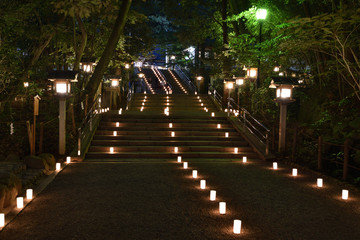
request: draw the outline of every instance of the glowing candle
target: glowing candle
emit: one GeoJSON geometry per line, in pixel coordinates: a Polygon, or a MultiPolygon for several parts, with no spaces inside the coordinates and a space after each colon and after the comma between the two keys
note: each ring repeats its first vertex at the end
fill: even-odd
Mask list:
{"type": "Polygon", "coordinates": [[[344,190],[343,188],[342,193],[342,199],[347,200],[348,199],[349,191],[348,190],[344,190]]]}
{"type": "Polygon", "coordinates": [[[110,147],[110,153],[114,153],[114,147],[110,147]]]}
{"type": "Polygon", "coordinates": [[[173,124],[171,123],[169,123],[169,128],[172,128],[173,126],[173,124]]]}
{"type": "Polygon", "coordinates": [[[247,157],[245,156],[243,156],[243,163],[246,163],[247,161],[247,157]]]}
{"type": "Polygon", "coordinates": [[[5,214],[4,213],[0,213],[0,227],[4,227],[5,225],[5,214]]]}
{"type": "Polygon", "coordinates": [[[141,107],[140,111],[144,111],[142,110],[145,108],[141,107]]]}
{"type": "Polygon", "coordinates": [[[56,163],[56,171],[59,171],[61,167],[61,164],[60,163],[56,163]]]}
{"type": "Polygon", "coordinates": [[[202,106],[205,104],[201,103],[201,107],[202,106]]]}
{"type": "Polygon", "coordinates": [[[146,104],[143,102],[142,105],[143,106],[146,104]]]}
{"type": "Polygon", "coordinates": [[[188,162],[184,162],[183,164],[183,168],[186,169],[188,168],[188,162]]]}
{"type": "Polygon", "coordinates": [[[210,193],[210,201],[215,201],[216,199],[216,191],[215,190],[211,190],[210,193]]]}
{"type": "Polygon", "coordinates": [[[217,128],[220,129],[221,128],[221,124],[217,124],[217,128]]]}
{"type": "Polygon", "coordinates": [[[171,132],[171,137],[175,137],[175,132],[171,132]]]}
{"type": "Polygon", "coordinates": [[[22,209],[24,205],[23,202],[23,197],[18,197],[16,198],[17,200],[17,208],[21,209],[21,207],[22,209]]]}
{"type": "Polygon", "coordinates": [[[113,131],[113,136],[117,136],[117,131],[113,131]]]}
{"type": "Polygon", "coordinates": [[[215,117],[215,113],[213,111],[211,114],[212,117],[215,117]]]}
{"type": "Polygon", "coordinates": [[[225,134],[226,139],[227,138],[229,137],[229,133],[227,131],[225,134]]]}
{"type": "Polygon", "coordinates": [[[201,97],[197,96],[197,100],[198,99],[201,97]]]}
{"type": "Polygon", "coordinates": [[[182,161],[182,157],[180,156],[177,157],[177,162],[181,163],[180,162],[182,161]]]}
{"type": "Polygon", "coordinates": [[[71,163],[71,157],[69,156],[66,157],[66,162],[67,164],[71,163]]]}
{"type": "Polygon", "coordinates": [[[234,153],[237,154],[238,152],[238,148],[236,146],[234,149],[234,153]]]}
{"type": "Polygon", "coordinates": [[[226,202],[219,202],[219,213],[222,214],[226,214],[226,202]]]}
{"type": "Polygon", "coordinates": [[[296,168],[293,168],[292,171],[292,176],[297,176],[298,172],[296,168]]]}
{"type": "Polygon", "coordinates": [[[276,170],[278,169],[278,163],[277,162],[273,162],[273,169],[276,170]]]}
{"type": "Polygon", "coordinates": [[[317,187],[323,187],[323,179],[321,178],[317,178],[317,187]]]}
{"type": "Polygon", "coordinates": [[[197,178],[197,170],[193,170],[192,172],[192,176],[193,178],[197,178]]]}
{"type": "Polygon", "coordinates": [[[26,199],[31,200],[33,197],[33,189],[27,189],[26,192],[26,199]]]}
{"type": "Polygon", "coordinates": [[[116,122],[116,127],[119,127],[119,122],[116,122]]]}
{"type": "Polygon", "coordinates": [[[227,112],[227,109],[223,110],[226,112],[227,112]]]}
{"type": "Polygon", "coordinates": [[[206,187],[206,180],[201,180],[200,183],[200,187],[201,189],[205,189],[206,187]]]}
{"type": "Polygon", "coordinates": [[[122,108],[120,108],[119,111],[119,115],[123,114],[122,113],[122,108]]]}
{"type": "Polygon", "coordinates": [[[241,220],[236,220],[238,219],[234,220],[233,229],[234,234],[240,234],[241,232],[241,220]]]}
{"type": "Polygon", "coordinates": [[[178,153],[178,147],[174,147],[174,152],[177,153],[178,153]]]}
{"type": "Polygon", "coordinates": [[[78,151],[78,156],[82,155],[81,154],[81,151],[79,149],[78,151]]]}
{"type": "Polygon", "coordinates": [[[205,111],[208,112],[208,110],[209,109],[205,108],[205,111]]]}

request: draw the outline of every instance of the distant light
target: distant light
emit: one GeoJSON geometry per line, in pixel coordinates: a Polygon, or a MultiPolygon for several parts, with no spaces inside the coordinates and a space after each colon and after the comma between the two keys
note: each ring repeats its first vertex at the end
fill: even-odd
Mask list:
{"type": "Polygon", "coordinates": [[[273,162],[273,169],[276,170],[278,169],[278,163],[277,162],[273,162]]]}
{"type": "Polygon", "coordinates": [[[229,133],[227,131],[225,134],[226,139],[227,138],[229,137],[229,133]]]}
{"type": "Polygon", "coordinates": [[[117,136],[117,131],[113,131],[113,136],[117,136]]]}
{"type": "Polygon", "coordinates": [[[221,124],[217,124],[217,128],[220,129],[221,128],[221,124]]]}
{"type": "Polygon", "coordinates": [[[26,198],[27,200],[31,200],[33,197],[33,189],[27,189],[26,192],[26,198]]]}
{"type": "Polygon", "coordinates": [[[174,153],[178,153],[178,147],[174,147],[174,153]]]}
{"type": "Polygon", "coordinates": [[[17,202],[17,207],[18,209],[22,209],[24,206],[23,197],[18,197],[16,198],[17,202]]]}
{"type": "Polygon", "coordinates": [[[0,213],[0,227],[4,227],[5,225],[5,214],[4,213],[0,213]]]}
{"type": "Polygon", "coordinates": [[[66,157],[66,162],[67,164],[71,163],[71,157],[69,156],[66,157]]]}
{"type": "Polygon", "coordinates": [[[82,155],[81,154],[81,151],[79,149],[78,151],[78,156],[82,155]]]}
{"type": "Polygon", "coordinates": [[[186,169],[188,168],[188,162],[183,162],[183,168],[186,169]]]}
{"type": "Polygon", "coordinates": [[[116,122],[116,127],[119,127],[119,122],[116,122]]]}
{"type": "Polygon", "coordinates": [[[173,124],[171,123],[169,123],[169,128],[172,128],[173,126],[173,124]]]}
{"type": "Polygon", "coordinates": [[[110,153],[114,153],[114,147],[110,147],[110,153]]]}
{"type": "Polygon", "coordinates": [[[219,213],[222,214],[226,214],[226,202],[219,202],[219,213]]]}
{"type": "Polygon", "coordinates": [[[29,87],[29,82],[24,82],[24,86],[25,88],[29,87]]]}
{"type": "Polygon", "coordinates": [[[232,89],[233,87],[233,83],[232,82],[228,82],[226,85],[227,89],[232,89]]]}
{"type": "Polygon", "coordinates": [[[112,79],[111,81],[111,85],[112,87],[116,87],[119,86],[119,80],[117,79],[112,79]]]}
{"type": "Polygon", "coordinates": [[[198,174],[197,170],[193,170],[192,172],[192,176],[193,178],[197,178],[197,172],[198,174]]]}
{"type": "Polygon", "coordinates": [[[127,69],[131,68],[130,67],[130,66],[127,62],[125,65],[126,70],[127,69]]]}
{"type": "Polygon", "coordinates": [[[216,191],[215,190],[211,190],[210,193],[210,201],[215,201],[216,199],[216,191]]]}
{"type": "Polygon", "coordinates": [[[182,161],[182,157],[180,156],[177,157],[177,162],[181,163],[180,162],[182,161]]]}
{"type": "Polygon", "coordinates": [[[279,72],[280,70],[279,66],[275,66],[273,71],[275,72],[279,72]]]}
{"type": "Polygon", "coordinates": [[[247,162],[247,157],[245,156],[244,155],[242,160],[244,164],[245,163],[247,162]]]}
{"type": "Polygon", "coordinates": [[[215,113],[213,111],[211,114],[212,117],[215,117],[215,113]]]}
{"type": "Polygon", "coordinates": [[[56,171],[59,171],[61,168],[61,163],[56,163],[56,171]]]}
{"type": "Polygon", "coordinates": [[[234,234],[240,234],[241,232],[241,220],[236,220],[238,219],[234,220],[233,229],[234,234]]]}
{"type": "Polygon", "coordinates": [[[171,137],[175,137],[175,132],[171,132],[171,137]]]}
{"type": "Polygon", "coordinates": [[[244,79],[242,78],[237,78],[236,81],[236,85],[238,85],[239,86],[244,84],[244,79]]]}
{"type": "Polygon", "coordinates": [[[297,176],[298,172],[296,168],[293,168],[292,171],[292,176],[297,176]]]}
{"type": "Polygon", "coordinates": [[[349,195],[349,191],[344,189],[342,191],[342,199],[347,200],[349,195]]]}
{"type": "Polygon", "coordinates": [[[234,153],[237,154],[238,152],[238,148],[236,146],[234,149],[234,153]]]}
{"type": "Polygon", "coordinates": [[[201,103],[201,107],[202,106],[205,104],[201,103]]]}
{"type": "Polygon", "coordinates": [[[197,99],[201,98],[199,97],[201,96],[197,96],[197,99]]]}
{"type": "Polygon", "coordinates": [[[266,19],[267,14],[267,10],[265,9],[258,9],[256,12],[256,17],[258,20],[262,20],[266,19]]]}
{"type": "Polygon", "coordinates": [[[321,178],[317,178],[317,187],[323,187],[323,179],[321,178]]]}
{"type": "Polygon", "coordinates": [[[200,187],[201,189],[205,189],[206,187],[206,180],[200,180],[200,187]]]}

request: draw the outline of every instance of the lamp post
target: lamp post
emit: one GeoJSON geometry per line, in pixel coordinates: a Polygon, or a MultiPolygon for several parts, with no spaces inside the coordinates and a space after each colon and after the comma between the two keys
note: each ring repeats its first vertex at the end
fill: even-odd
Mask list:
{"type": "Polygon", "coordinates": [[[196,77],[197,83],[198,92],[200,93],[200,88],[201,82],[203,79],[203,77],[202,76],[198,76],[196,77]]]}
{"type": "Polygon", "coordinates": [[[228,79],[230,80],[224,80],[225,86],[228,90],[227,107],[228,117],[230,114],[230,104],[231,94],[231,90],[234,86],[234,83],[232,79],[228,79]]]}
{"type": "Polygon", "coordinates": [[[288,104],[295,101],[296,100],[292,98],[292,89],[298,85],[297,81],[299,80],[295,79],[295,78],[273,77],[270,85],[269,88],[275,88],[276,90],[276,98],[273,100],[278,103],[279,103],[280,107],[280,111],[279,134],[279,140],[278,151],[282,153],[285,149],[286,143],[286,126],[287,106],[288,104]]]}
{"type": "Polygon", "coordinates": [[[71,84],[73,82],[77,82],[77,77],[78,73],[75,71],[54,71],[49,74],[49,80],[53,82],[53,89],[55,93],[59,99],[59,154],[64,155],[66,151],[66,98],[70,96],[71,84]]]}
{"type": "Polygon", "coordinates": [[[260,81],[259,77],[260,73],[260,61],[261,57],[260,54],[261,50],[262,34],[262,27],[263,23],[266,18],[267,14],[267,10],[265,9],[258,9],[256,12],[256,17],[259,23],[259,28],[260,26],[259,33],[259,48],[258,65],[258,72],[256,80],[256,87],[260,87],[260,81]]]}
{"type": "Polygon", "coordinates": [[[117,109],[117,104],[116,95],[117,97],[120,91],[120,81],[122,81],[122,79],[120,75],[110,75],[108,77],[110,81],[110,85],[112,85],[108,89],[110,92],[110,109],[117,109]],[[113,106],[114,104],[114,108],[113,106]]]}
{"type": "MultiPolygon", "coordinates": [[[[239,99],[240,93],[239,95],[240,88],[244,83],[244,78],[242,77],[238,77],[238,79],[237,77],[235,81],[237,88],[237,103],[240,109],[240,97],[239,99]]],[[[239,108],[238,110],[240,110],[239,108]]]]}
{"type": "Polygon", "coordinates": [[[173,69],[171,70],[175,70],[175,62],[176,56],[172,55],[170,58],[172,66],[173,69]]]}

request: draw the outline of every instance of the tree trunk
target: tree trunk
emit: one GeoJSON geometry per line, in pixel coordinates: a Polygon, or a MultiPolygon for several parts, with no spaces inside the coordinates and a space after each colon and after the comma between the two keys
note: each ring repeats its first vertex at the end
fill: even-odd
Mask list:
{"type": "Polygon", "coordinates": [[[102,77],[110,61],[110,59],[113,54],[115,50],[126,22],[127,17],[132,1],[133,0],[123,0],[122,4],[119,11],[118,16],[116,20],[111,34],[109,38],[106,46],[100,59],[90,80],[86,87],[86,91],[89,95],[91,100],[94,97],[98,87],[102,79],[102,77]]]}
{"type": "MultiPolygon", "coordinates": [[[[78,16],[76,16],[77,21],[79,25],[81,32],[81,41],[80,45],[77,49],[76,53],[75,53],[76,55],[74,65],[73,71],[78,71],[82,56],[86,46],[87,42],[87,33],[84,25],[81,18],[78,16]]],[[[76,44],[75,42],[74,44],[76,44]]]]}

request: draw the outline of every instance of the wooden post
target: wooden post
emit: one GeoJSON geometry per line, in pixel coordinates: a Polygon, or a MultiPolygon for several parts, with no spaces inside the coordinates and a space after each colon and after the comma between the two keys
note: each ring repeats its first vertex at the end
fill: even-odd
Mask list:
{"type": "Polygon", "coordinates": [[[295,126],[294,131],[293,139],[292,148],[292,161],[295,161],[296,145],[297,145],[297,126],[295,126]]]}
{"type": "Polygon", "coordinates": [[[287,103],[281,102],[280,105],[280,113],[279,132],[279,138],[278,151],[281,153],[285,150],[286,146],[286,126],[287,108],[287,103]]]}
{"type": "Polygon", "coordinates": [[[43,153],[42,152],[43,146],[43,136],[44,128],[44,124],[42,121],[40,124],[40,132],[39,147],[39,154],[43,153]]]}
{"type": "Polygon", "coordinates": [[[36,138],[35,139],[36,132],[36,116],[40,115],[39,114],[39,102],[40,98],[37,94],[34,98],[34,102],[33,119],[32,137],[32,144],[31,155],[35,154],[36,150],[35,152],[36,138]]]}
{"type": "Polygon", "coordinates": [[[323,169],[322,154],[322,149],[323,141],[322,136],[319,136],[318,139],[318,170],[322,170],[323,169]]]}
{"type": "Polygon", "coordinates": [[[348,176],[348,172],[349,158],[349,140],[347,139],[344,143],[344,157],[343,174],[343,180],[346,180],[348,176]]]}
{"type": "Polygon", "coordinates": [[[76,125],[74,111],[74,107],[73,103],[70,104],[71,110],[72,126],[73,135],[76,136],[77,131],[76,129],[76,125]]]}
{"type": "Polygon", "coordinates": [[[30,150],[30,154],[33,155],[32,150],[33,149],[32,146],[32,138],[33,140],[32,135],[32,130],[31,126],[30,121],[26,121],[28,135],[30,150]]]}
{"type": "Polygon", "coordinates": [[[89,98],[88,94],[86,94],[85,103],[85,107],[84,111],[85,117],[87,116],[88,106],[88,96],[89,98]]]}
{"type": "Polygon", "coordinates": [[[277,127],[273,126],[272,137],[272,150],[275,151],[275,147],[276,143],[275,145],[276,139],[276,128],[277,127]]]}

